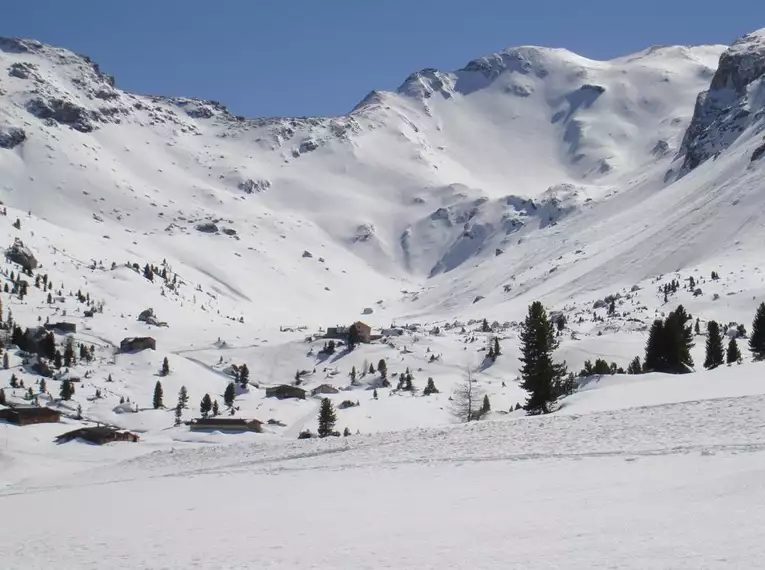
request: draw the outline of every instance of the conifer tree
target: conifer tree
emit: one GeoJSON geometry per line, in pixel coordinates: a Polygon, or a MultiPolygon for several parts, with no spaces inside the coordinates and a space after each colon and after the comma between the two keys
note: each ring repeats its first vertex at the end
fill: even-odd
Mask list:
{"type": "Polygon", "coordinates": [[[377,400],[378,398],[378,396],[377,389],[374,389],[373,392],[373,399],[377,400]]]}
{"type": "Polygon", "coordinates": [[[334,406],[329,398],[322,398],[318,420],[318,433],[319,437],[327,437],[333,433],[336,422],[336,414],[334,410],[334,406]]]}
{"type": "Polygon", "coordinates": [[[348,332],[348,338],[347,342],[349,351],[353,351],[360,342],[360,334],[358,328],[355,323],[349,327],[348,332]]]}
{"type": "Polygon", "coordinates": [[[706,355],[704,365],[705,369],[712,369],[724,364],[724,355],[722,341],[722,337],[719,324],[715,321],[709,321],[707,325],[706,355]]]}
{"type": "Polygon", "coordinates": [[[224,404],[228,407],[232,407],[235,400],[236,394],[235,390],[235,386],[233,382],[228,384],[228,385],[224,393],[224,404]]]}
{"type": "Polygon", "coordinates": [[[381,358],[378,364],[378,370],[382,378],[383,379],[387,379],[387,365],[385,360],[381,358]]]}
{"type": "Polygon", "coordinates": [[[494,357],[496,358],[502,354],[501,348],[500,346],[498,337],[494,337],[494,357]]]}
{"type": "Polygon", "coordinates": [[[700,322],[698,317],[697,316],[694,327],[694,331],[696,335],[700,335],[700,322]]]}
{"type": "Polygon", "coordinates": [[[49,332],[44,336],[40,346],[40,351],[44,357],[50,360],[54,360],[56,348],[55,337],[53,333],[49,332]]]}
{"type": "Polygon", "coordinates": [[[87,346],[84,344],[80,344],[79,357],[81,361],[84,360],[89,360],[89,354],[87,346]]]}
{"type": "Polygon", "coordinates": [[[345,437],[349,437],[351,434],[351,432],[349,428],[347,427],[345,427],[343,432],[343,436],[345,437]]]}
{"type": "Polygon", "coordinates": [[[160,381],[156,381],[153,397],[153,405],[154,409],[164,408],[163,401],[163,389],[160,381]]]}
{"type": "Polygon", "coordinates": [[[185,386],[181,386],[178,396],[178,404],[182,410],[188,408],[188,402],[189,398],[187,390],[185,386]]]}
{"type": "Polygon", "coordinates": [[[357,380],[357,373],[355,365],[353,366],[349,375],[351,381],[351,385],[355,385],[357,380]]]}
{"type": "Polygon", "coordinates": [[[164,357],[160,373],[161,374],[159,375],[164,377],[169,375],[170,371],[169,362],[167,357],[164,357]]]}
{"type": "Polygon", "coordinates": [[[375,369],[373,364],[371,363],[370,362],[369,369],[369,374],[373,374],[375,373],[375,369]]]}
{"type": "Polygon", "coordinates": [[[765,303],[761,303],[756,312],[752,325],[752,330],[749,342],[749,348],[753,355],[755,361],[765,360],[765,303]]]}
{"type": "Polygon", "coordinates": [[[46,393],[47,391],[47,384],[45,378],[41,378],[39,385],[39,392],[42,393],[46,393]]]}
{"type": "Polygon", "coordinates": [[[432,377],[429,377],[425,388],[423,391],[423,395],[428,396],[432,394],[439,393],[439,392],[435,385],[434,381],[432,377]]]}
{"type": "Polygon", "coordinates": [[[74,348],[72,339],[71,338],[67,340],[63,357],[64,359],[64,367],[71,367],[75,356],[74,352],[74,348]]]}
{"type": "Polygon", "coordinates": [[[182,411],[183,409],[179,401],[175,408],[175,414],[174,425],[177,427],[181,425],[182,421],[182,411]]]}
{"type": "Polygon", "coordinates": [[[486,318],[484,318],[482,322],[482,329],[481,327],[482,332],[491,332],[491,327],[490,327],[486,318]]]}
{"type": "Polygon", "coordinates": [[[563,366],[553,362],[552,353],[557,347],[553,327],[541,302],[535,301],[530,306],[521,331],[521,361],[523,365],[521,369],[522,387],[530,393],[523,409],[531,414],[548,413],[552,403],[556,398],[556,386],[561,380],[565,371],[563,366]]]}
{"type": "Polygon", "coordinates": [[[219,406],[217,398],[213,403],[212,410],[212,415],[215,416],[219,415],[219,406]]]}
{"type": "Polygon", "coordinates": [[[211,398],[209,394],[205,394],[201,401],[200,406],[200,412],[202,416],[206,418],[212,409],[212,402],[211,398]]]}
{"type": "Polygon", "coordinates": [[[248,367],[247,367],[246,363],[240,367],[239,372],[239,383],[242,389],[247,389],[249,382],[249,375],[250,375],[248,367]]]}
{"type": "Polygon", "coordinates": [[[9,369],[9,357],[7,352],[6,351],[3,355],[3,358],[2,365],[5,370],[9,369]]]}
{"type": "Polygon", "coordinates": [[[6,406],[6,396],[5,392],[3,388],[0,388],[0,405],[6,406]]]}
{"type": "Polygon", "coordinates": [[[742,357],[735,338],[731,338],[728,344],[727,351],[727,363],[730,364],[737,363],[741,363],[742,357]]]}
{"type": "Polygon", "coordinates": [[[19,383],[17,377],[14,372],[9,379],[9,384],[11,388],[15,388],[14,389],[19,387],[19,383]]]}
{"type": "Polygon", "coordinates": [[[70,379],[66,379],[62,381],[60,389],[60,398],[66,401],[70,400],[74,392],[74,388],[70,379]]]}
{"type": "Polygon", "coordinates": [[[491,406],[488,394],[486,394],[483,399],[482,406],[480,412],[482,416],[491,411],[491,406]]]}
{"type": "Polygon", "coordinates": [[[54,365],[56,369],[61,369],[61,368],[63,364],[63,358],[61,352],[57,349],[54,354],[54,365]]]}

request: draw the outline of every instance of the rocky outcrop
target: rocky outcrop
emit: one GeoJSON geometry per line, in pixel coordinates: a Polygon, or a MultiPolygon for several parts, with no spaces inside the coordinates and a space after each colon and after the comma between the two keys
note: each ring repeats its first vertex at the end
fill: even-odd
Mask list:
{"type": "Polygon", "coordinates": [[[198,231],[204,233],[218,233],[219,229],[216,223],[210,222],[204,222],[196,225],[195,228],[198,231]]]}
{"type": "Polygon", "coordinates": [[[719,66],[712,80],[709,90],[701,93],[697,100],[692,120],[685,134],[681,148],[681,154],[684,158],[681,174],[692,170],[711,157],[726,149],[749,127],[765,119],[765,109],[761,105],[765,91],[765,28],[747,35],[737,41],[720,56],[719,66]]]}
{"type": "Polygon", "coordinates": [[[0,128],[0,148],[7,149],[12,149],[21,144],[27,139],[27,135],[23,129],[14,127],[8,128],[0,128]]]}
{"type": "Polygon", "coordinates": [[[46,99],[38,97],[28,102],[26,106],[28,112],[38,118],[45,120],[52,120],[59,124],[67,125],[76,130],[83,133],[87,133],[92,132],[95,128],[92,121],[95,118],[93,113],[68,101],[56,98],[46,99]]]}
{"type": "Polygon", "coordinates": [[[238,188],[248,194],[257,193],[263,192],[267,190],[271,187],[271,182],[267,180],[256,180],[248,179],[243,181],[238,184],[238,188]]]}
{"type": "Polygon", "coordinates": [[[13,245],[7,249],[5,255],[8,260],[18,264],[26,270],[31,271],[37,268],[38,262],[31,250],[18,238],[16,238],[13,245]]]}
{"type": "Polygon", "coordinates": [[[168,326],[167,322],[161,321],[158,320],[152,308],[150,308],[143,311],[138,315],[137,320],[153,326],[164,327],[168,326]]]}

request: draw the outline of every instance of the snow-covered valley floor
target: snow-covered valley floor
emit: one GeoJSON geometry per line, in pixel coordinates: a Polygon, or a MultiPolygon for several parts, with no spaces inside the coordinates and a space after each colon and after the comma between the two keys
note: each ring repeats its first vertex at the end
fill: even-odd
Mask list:
{"type": "MultiPolygon", "coordinates": [[[[740,380],[728,370],[717,382],[727,382],[734,394],[747,385],[753,394],[593,412],[586,411],[588,390],[579,394],[565,414],[324,440],[254,442],[157,451],[107,467],[96,467],[74,475],[34,478],[4,488],[0,497],[0,508],[12,521],[0,535],[3,569],[73,568],[587,568],[755,568],[765,553],[762,540],[765,462],[765,382],[757,394],[753,379],[740,380]]],[[[615,406],[630,390],[617,384],[604,388],[615,406]]],[[[665,388],[676,396],[685,380],[668,377],[665,388]]],[[[757,364],[738,368],[756,372],[757,364]]]]}

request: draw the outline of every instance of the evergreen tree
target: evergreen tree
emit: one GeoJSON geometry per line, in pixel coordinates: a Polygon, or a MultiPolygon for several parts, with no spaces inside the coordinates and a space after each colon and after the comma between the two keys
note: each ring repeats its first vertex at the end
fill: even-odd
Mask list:
{"type": "Polygon", "coordinates": [[[212,415],[215,416],[219,415],[219,405],[217,399],[213,402],[212,411],[212,415]]]}
{"type": "Polygon", "coordinates": [[[209,394],[205,394],[200,404],[200,411],[202,416],[206,418],[212,409],[212,402],[211,398],[209,394]]]}
{"type": "Polygon", "coordinates": [[[236,394],[235,390],[235,386],[233,382],[228,384],[228,385],[224,393],[224,404],[228,407],[232,407],[235,400],[236,394]]]}
{"type": "Polygon", "coordinates": [[[667,356],[669,371],[677,373],[684,373],[689,371],[688,368],[694,365],[690,350],[693,346],[693,337],[691,326],[685,324],[692,319],[685,311],[683,306],[679,305],[675,311],[669,314],[665,323],[665,328],[667,344],[667,356]]]}
{"type": "Polygon", "coordinates": [[[89,360],[89,354],[87,346],[84,344],[80,344],[80,351],[79,349],[80,354],[79,357],[81,361],[84,360],[86,361],[89,360]]]}
{"type": "Polygon", "coordinates": [[[82,412],[82,408],[81,404],[78,404],[77,406],[75,419],[80,420],[84,419],[83,418],[82,412]]]}
{"type": "Polygon", "coordinates": [[[413,383],[413,377],[408,367],[403,378],[404,384],[403,389],[413,393],[415,390],[413,383]]]}
{"type": "Polygon", "coordinates": [[[6,406],[6,396],[5,392],[3,388],[0,388],[0,405],[6,406]]]}
{"type": "Polygon", "coordinates": [[[712,369],[724,364],[724,355],[722,341],[722,337],[719,324],[715,321],[709,321],[707,325],[706,355],[704,365],[705,369],[712,369]]]}
{"type": "Polygon", "coordinates": [[[112,375],[110,374],[109,373],[106,381],[110,383],[113,382],[112,375]]]}
{"type": "Polygon", "coordinates": [[[9,369],[9,357],[7,352],[6,351],[3,355],[3,358],[2,365],[5,370],[9,369]]]}
{"type": "Polygon", "coordinates": [[[63,362],[63,358],[61,352],[57,349],[54,354],[54,365],[56,369],[61,369],[63,362]]]}
{"type": "Polygon", "coordinates": [[[371,363],[370,362],[369,369],[369,374],[373,374],[375,373],[375,369],[373,364],[371,363]]]}
{"type": "Polygon", "coordinates": [[[39,385],[39,392],[43,394],[47,392],[47,384],[45,378],[41,378],[39,385]]]}
{"type": "Polygon", "coordinates": [[[345,427],[343,432],[343,436],[345,437],[349,437],[351,434],[351,432],[349,428],[347,427],[345,427]]]}
{"type": "Polygon", "coordinates": [[[11,340],[11,344],[16,345],[19,349],[24,350],[26,345],[23,332],[20,327],[14,326],[12,330],[11,340]]]}
{"type": "Polygon", "coordinates": [[[354,324],[349,327],[348,332],[348,347],[350,351],[353,351],[360,342],[360,334],[357,326],[354,324]]]}
{"type": "Polygon", "coordinates": [[[322,398],[318,420],[318,433],[319,437],[326,437],[333,434],[336,421],[336,414],[331,401],[327,398],[322,398]]]}
{"type": "Polygon", "coordinates": [[[377,400],[378,398],[378,396],[377,389],[374,389],[373,392],[373,399],[377,400]]]}
{"type": "Polygon", "coordinates": [[[159,375],[164,377],[169,375],[170,371],[169,362],[167,357],[164,357],[160,373],[161,374],[159,375]]]}
{"type": "Polygon", "coordinates": [[[439,393],[439,392],[435,385],[434,381],[432,377],[429,377],[425,388],[423,391],[423,395],[428,396],[432,394],[439,393]]]}
{"type": "Polygon", "coordinates": [[[490,327],[486,318],[484,318],[482,322],[482,326],[481,328],[482,332],[491,332],[491,327],[490,327]]]}
{"type": "Polygon", "coordinates": [[[387,379],[387,365],[385,360],[381,358],[378,364],[378,370],[380,374],[383,379],[387,379]]]}
{"type": "Polygon", "coordinates": [[[64,367],[71,367],[74,359],[74,348],[72,339],[71,338],[67,340],[63,357],[64,359],[64,367]]]}
{"type": "Polygon", "coordinates": [[[47,302],[48,304],[52,304],[53,302],[52,296],[50,292],[48,292],[47,298],[47,302]]]}
{"type": "Polygon", "coordinates": [[[608,315],[614,315],[616,311],[615,304],[615,299],[611,299],[611,300],[608,307],[608,315]]]}
{"type": "Polygon", "coordinates": [[[741,363],[742,357],[735,338],[731,338],[728,344],[727,351],[727,363],[730,364],[737,363],[741,363]]]}
{"type": "Polygon", "coordinates": [[[15,388],[14,389],[19,387],[19,382],[17,377],[14,372],[9,379],[9,384],[11,388],[15,388]]]}
{"type": "Polygon", "coordinates": [[[62,381],[60,389],[60,398],[66,401],[70,400],[74,392],[74,388],[70,379],[66,379],[62,381]]]}
{"type": "Polygon", "coordinates": [[[179,391],[178,398],[178,405],[182,409],[186,409],[188,406],[188,402],[189,398],[187,390],[185,386],[182,386],[179,391]]]}
{"type": "Polygon", "coordinates": [[[627,371],[628,374],[642,374],[642,369],[641,364],[639,356],[636,356],[630,363],[628,366],[627,371]]]}
{"type": "Polygon", "coordinates": [[[522,326],[521,337],[522,363],[521,374],[522,382],[521,387],[529,392],[529,396],[524,407],[526,411],[532,414],[546,413],[550,412],[550,405],[555,399],[555,386],[562,379],[564,372],[564,367],[553,362],[552,355],[557,346],[554,335],[553,327],[541,302],[537,301],[530,305],[528,314],[522,326]]]}
{"type": "Polygon", "coordinates": [[[357,373],[355,365],[353,366],[349,375],[351,381],[351,385],[355,385],[357,380],[357,373]]]}
{"type": "Polygon", "coordinates": [[[163,401],[163,389],[160,381],[156,381],[153,397],[153,405],[154,409],[164,408],[163,401]]]}
{"type": "Polygon", "coordinates": [[[154,274],[152,267],[148,264],[146,264],[143,271],[143,274],[146,279],[153,282],[154,274]]]}
{"type": "Polygon", "coordinates": [[[694,331],[696,335],[700,335],[700,322],[698,317],[697,316],[694,327],[694,331]]]}
{"type": "Polygon", "coordinates": [[[482,416],[491,411],[491,406],[488,394],[486,394],[483,399],[482,406],[480,412],[482,416]]]}
{"type": "Polygon", "coordinates": [[[749,348],[753,355],[755,361],[765,360],[765,303],[761,303],[756,312],[752,325],[752,330],[749,342],[749,348]]]}
{"type": "Polygon", "coordinates": [[[494,337],[494,356],[495,358],[501,355],[502,353],[498,337],[494,337]]]}
{"type": "Polygon", "coordinates": [[[174,425],[177,427],[181,425],[182,421],[182,411],[183,409],[179,401],[175,408],[175,414],[174,425]]]}
{"type": "Polygon", "coordinates": [[[56,348],[55,336],[52,332],[48,332],[44,337],[40,345],[40,349],[41,355],[50,360],[54,360],[56,348]]]}
{"type": "Polygon", "coordinates": [[[239,383],[242,389],[247,389],[249,382],[249,374],[250,376],[249,370],[246,364],[242,364],[239,370],[239,383]]]}

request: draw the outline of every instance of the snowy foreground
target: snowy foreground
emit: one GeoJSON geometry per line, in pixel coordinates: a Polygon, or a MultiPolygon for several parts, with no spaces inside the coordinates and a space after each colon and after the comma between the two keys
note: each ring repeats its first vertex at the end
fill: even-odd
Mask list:
{"type": "MultiPolygon", "coordinates": [[[[112,466],[88,469],[73,476],[42,477],[7,486],[0,497],[0,511],[14,514],[0,536],[5,568],[111,568],[755,568],[765,553],[761,535],[765,520],[761,506],[765,500],[765,382],[757,386],[758,365],[744,365],[699,381],[708,400],[680,401],[688,378],[663,378],[671,403],[625,408],[641,384],[614,383],[579,392],[558,415],[474,423],[470,425],[323,440],[257,442],[153,452],[112,466]],[[589,412],[589,399],[602,409],[609,401],[617,409],[589,412]],[[750,394],[724,397],[726,385],[732,394],[750,394]]],[[[657,382],[645,382],[644,393],[657,389],[657,382]]]]}

